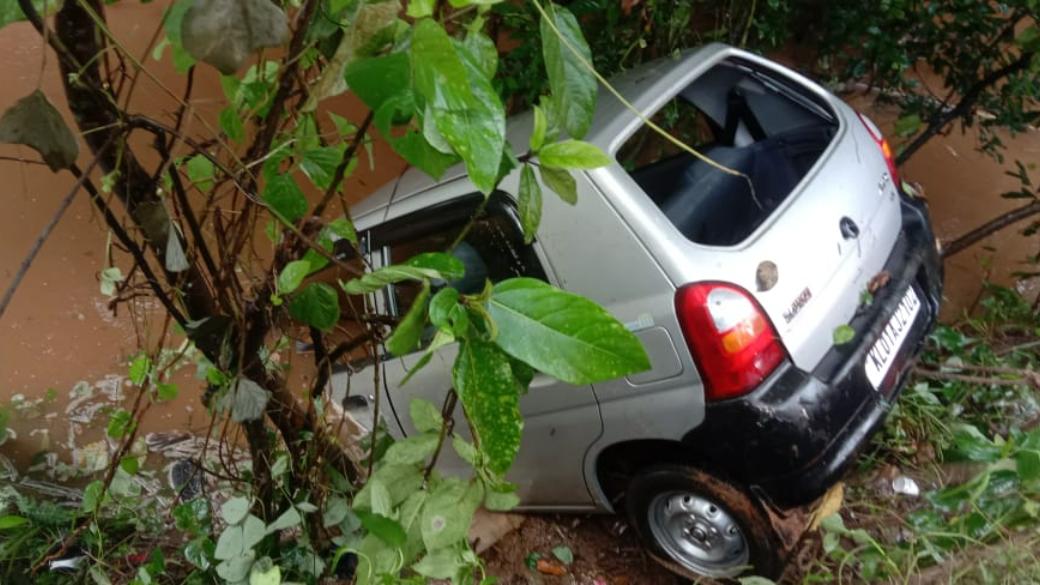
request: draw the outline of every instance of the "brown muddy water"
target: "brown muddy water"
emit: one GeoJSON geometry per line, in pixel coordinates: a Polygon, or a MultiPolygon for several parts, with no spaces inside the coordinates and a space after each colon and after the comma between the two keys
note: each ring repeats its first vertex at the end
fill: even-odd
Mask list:
{"type": "MultiPolygon", "coordinates": [[[[12,429],[16,435],[0,447],[0,452],[24,465],[37,452],[54,450],[67,465],[93,465],[83,447],[98,448],[109,408],[122,401],[128,359],[147,338],[151,320],[158,318],[148,305],[136,305],[136,318],[123,307],[113,314],[99,288],[98,273],[106,264],[107,232],[84,196],[76,200],[33,264],[0,325],[0,404],[13,410],[12,429]],[[70,454],[75,447],[81,451],[75,461],[70,454]]],[[[1016,205],[995,195],[1017,186],[1000,165],[973,150],[975,135],[955,133],[932,142],[905,167],[904,176],[923,185],[940,238],[951,238],[1016,205]]],[[[68,174],[53,175],[44,167],[0,161],[0,174],[5,212],[0,214],[0,287],[6,288],[33,241],[73,182],[68,174]]],[[[955,316],[973,303],[985,274],[997,282],[1015,285],[1031,296],[1037,294],[1036,282],[1017,282],[1011,273],[1028,268],[1021,261],[1040,252],[1040,241],[1010,230],[994,236],[947,262],[947,317],[955,316]]],[[[66,115],[60,82],[52,54],[41,71],[40,36],[23,22],[0,29],[0,80],[0,111],[39,86],[66,115]]],[[[173,404],[151,411],[143,423],[143,431],[204,431],[207,422],[197,397],[199,386],[188,367],[179,376],[181,395],[173,404]]],[[[145,4],[125,2],[107,7],[113,33],[135,54],[144,55],[167,2],[145,4]]],[[[361,163],[346,185],[353,202],[400,172],[403,166],[384,143],[375,145],[376,172],[361,163]]],[[[192,108],[212,124],[224,103],[217,76],[204,66],[197,74],[192,108]]],[[[167,120],[176,103],[154,80],[142,79],[130,107],[167,120]]],[[[1032,132],[1010,140],[1009,160],[1040,161],[1040,133],[1032,132]]],[[[148,60],[151,69],[167,89],[180,96],[184,80],[167,64],[148,60]]],[[[358,123],[364,114],[358,102],[346,98],[334,101],[330,108],[358,123]]],[[[852,96],[852,101],[870,110],[883,126],[891,122],[891,115],[871,109],[865,96],[852,96]]],[[[29,149],[0,145],[0,156],[37,157],[29,149]]]]}

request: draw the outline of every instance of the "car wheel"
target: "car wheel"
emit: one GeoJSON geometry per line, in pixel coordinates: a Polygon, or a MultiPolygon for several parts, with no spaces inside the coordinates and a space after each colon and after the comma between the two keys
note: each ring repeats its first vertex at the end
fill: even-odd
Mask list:
{"type": "Polygon", "coordinates": [[[780,542],[761,504],[743,490],[701,471],[682,466],[659,466],[640,472],[630,481],[626,497],[627,516],[638,535],[656,559],[672,571],[687,577],[731,578],[747,573],[773,578],[778,576],[783,566],[780,542]]]}

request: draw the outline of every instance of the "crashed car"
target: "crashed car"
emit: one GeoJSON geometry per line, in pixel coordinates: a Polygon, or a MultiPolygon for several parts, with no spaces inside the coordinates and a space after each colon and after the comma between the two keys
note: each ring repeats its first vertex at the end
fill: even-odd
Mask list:
{"type": "MultiPolygon", "coordinates": [[[[941,264],[925,205],[899,178],[890,147],[875,124],[820,86],[779,64],[731,47],[714,44],[625,73],[612,84],[641,113],[603,92],[587,139],[611,156],[615,164],[576,174],[578,197],[575,206],[547,196],[536,240],[525,245],[516,208],[520,170],[507,177],[486,203],[459,165],[436,182],[414,169],[355,208],[355,221],[369,266],[376,269],[424,252],[448,250],[476,212],[481,213],[452,252],[466,265],[466,278],[451,284],[465,294],[478,293],[486,283],[521,276],[541,279],[601,303],[641,340],[653,366],[647,371],[581,388],[538,374],[520,401],[525,420],[521,450],[508,478],[518,486],[523,510],[562,512],[623,512],[653,556],[680,575],[725,578],[749,572],[774,576],[783,568],[785,540],[777,520],[813,502],[835,484],[881,424],[907,379],[909,368],[936,320],[941,302],[941,264]],[[678,147],[645,124],[646,117],[695,149],[699,156],[678,147]]],[[[423,353],[360,360],[332,378],[333,397],[352,396],[382,399],[381,417],[395,438],[416,433],[407,415],[409,400],[419,397],[440,405],[451,386],[455,346],[447,346],[404,387],[399,383],[423,353]],[[364,368],[383,368],[377,378],[364,368]]],[[[402,282],[371,296],[380,313],[404,316],[419,291],[418,283],[402,282]]],[[[533,118],[523,114],[509,122],[508,139],[517,148],[527,144],[533,118]]],[[[447,449],[437,462],[445,473],[467,473],[469,465],[447,449]]],[[[457,433],[468,428],[458,413],[457,433]]]]}

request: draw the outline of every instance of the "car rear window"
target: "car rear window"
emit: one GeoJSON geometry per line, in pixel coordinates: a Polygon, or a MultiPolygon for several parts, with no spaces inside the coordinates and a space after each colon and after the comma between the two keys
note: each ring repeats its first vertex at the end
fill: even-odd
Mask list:
{"type": "Polygon", "coordinates": [[[655,204],[690,241],[711,246],[735,246],[755,231],[789,196],[830,144],[837,126],[833,112],[820,99],[789,81],[743,61],[731,60],[715,66],[689,84],[650,117],[653,123],[720,166],[739,171],[740,175],[728,174],[684,149],[646,124],[638,129],[618,148],[616,159],[655,204]]]}

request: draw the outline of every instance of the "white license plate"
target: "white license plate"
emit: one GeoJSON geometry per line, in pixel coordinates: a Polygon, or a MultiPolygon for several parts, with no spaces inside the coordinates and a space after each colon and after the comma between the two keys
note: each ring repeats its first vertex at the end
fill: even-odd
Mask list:
{"type": "Polygon", "coordinates": [[[921,301],[911,286],[901,300],[896,310],[867,354],[864,365],[866,376],[875,390],[879,388],[906,338],[921,307],[921,301]]]}

